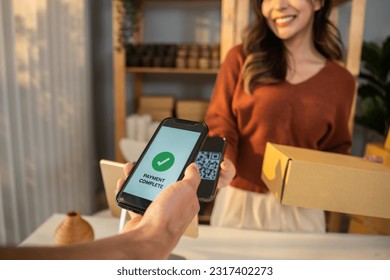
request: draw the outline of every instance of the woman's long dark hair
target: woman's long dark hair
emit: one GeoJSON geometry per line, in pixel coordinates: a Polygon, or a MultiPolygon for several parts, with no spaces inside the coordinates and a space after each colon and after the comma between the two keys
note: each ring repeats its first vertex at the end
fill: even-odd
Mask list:
{"type": "MultiPolygon", "coordinates": [[[[243,70],[244,86],[246,92],[251,93],[256,83],[277,83],[286,79],[287,69],[287,51],[282,42],[272,31],[268,26],[265,18],[261,12],[261,7],[263,0],[254,0],[253,3],[255,15],[255,20],[248,28],[243,39],[243,50],[246,58],[243,70]]],[[[340,37],[339,31],[329,19],[332,6],[332,0],[323,0],[321,9],[315,12],[313,24],[313,38],[315,47],[326,59],[339,60],[342,58],[342,43],[340,37]]]]}

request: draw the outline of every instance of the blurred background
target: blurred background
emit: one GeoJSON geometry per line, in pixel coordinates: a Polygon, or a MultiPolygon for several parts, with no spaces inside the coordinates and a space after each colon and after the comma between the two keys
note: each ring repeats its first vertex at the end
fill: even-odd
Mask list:
{"type": "MultiPolygon", "coordinates": [[[[113,31],[112,0],[2,0],[0,4],[0,245],[16,245],[52,214],[77,210],[84,214],[92,214],[104,207],[103,188],[99,167],[99,159],[115,160],[114,116],[113,31]]],[[[219,44],[221,1],[148,1],[144,8],[144,19],[145,25],[143,42],[148,43],[188,43],[219,44]]],[[[184,98],[209,98],[212,92],[215,75],[198,75],[188,76],[184,79],[179,74],[163,75],[144,75],[144,90],[150,92],[163,92],[184,98]]],[[[381,44],[390,34],[390,2],[386,0],[367,0],[363,41],[381,44]]],[[[356,126],[352,154],[359,156],[363,155],[365,143],[375,141],[383,141],[384,135],[373,129],[356,126]]],[[[350,18],[351,2],[340,5],[339,26],[344,44],[348,50],[347,34],[350,18]]],[[[133,75],[129,73],[126,77],[126,107],[129,114],[133,113],[133,75]]]]}

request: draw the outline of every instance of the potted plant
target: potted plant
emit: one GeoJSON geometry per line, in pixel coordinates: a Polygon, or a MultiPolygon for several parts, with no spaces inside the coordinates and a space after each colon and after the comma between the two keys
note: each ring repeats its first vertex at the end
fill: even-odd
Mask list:
{"type": "Polygon", "coordinates": [[[131,42],[132,38],[138,27],[137,22],[137,11],[139,10],[141,2],[140,0],[116,0],[116,4],[118,8],[120,15],[117,20],[119,20],[119,27],[120,25],[119,31],[118,38],[121,45],[125,47],[131,42]]]}
{"type": "Polygon", "coordinates": [[[356,123],[373,130],[382,135],[386,135],[390,122],[390,40],[390,36],[383,41],[382,46],[373,42],[364,42],[362,50],[362,69],[359,75],[358,102],[357,113],[355,117],[356,123]]]}

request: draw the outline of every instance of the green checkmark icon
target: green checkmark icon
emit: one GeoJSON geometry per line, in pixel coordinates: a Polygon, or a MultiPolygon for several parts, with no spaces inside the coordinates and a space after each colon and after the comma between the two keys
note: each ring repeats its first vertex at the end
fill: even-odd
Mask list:
{"type": "Polygon", "coordinates": [[[161,152],[154,157],[152,161],[152,165],[153,169],[159,172],[162,172],[168,170],[174,163],[175,158],[174,157],[172,153],[168,152],[161,152]]]}

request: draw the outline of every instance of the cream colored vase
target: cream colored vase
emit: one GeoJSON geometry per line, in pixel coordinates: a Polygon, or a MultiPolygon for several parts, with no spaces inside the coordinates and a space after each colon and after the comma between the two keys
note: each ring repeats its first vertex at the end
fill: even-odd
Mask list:
{"type": "Polygon", "coordinates": [[[55,245],[67,245],[90,241],[94,239],[94,233],[93,229],[89,223],[81,217],[80,212],[68,212],[64,220],[57,228],[55,232],[55,245]]]}

